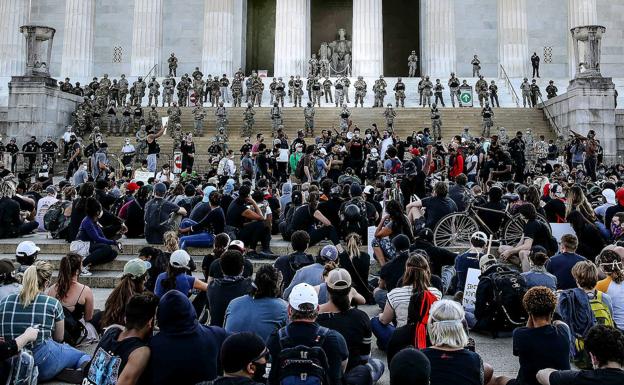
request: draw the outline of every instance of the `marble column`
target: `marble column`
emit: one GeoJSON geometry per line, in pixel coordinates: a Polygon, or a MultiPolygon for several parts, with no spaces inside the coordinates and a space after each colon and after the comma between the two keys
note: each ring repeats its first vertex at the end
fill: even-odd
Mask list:
{"type": "Polygon", "coordinates": [[[29,0],[2,0],[0,3],[0,29],[0,77],[9,77],[15,75],[23,75],[25,62],[25,48],[26,42],[20,31],[21,26],[27,24],[29,17],[29,0]]]}
{"type": "Polygon", "coordinates": [[[94,52],[95,10],[95,0],[66,0],[65,15],[65,24],[62,55],[61,76],[73,78],[87,78],[93,76],[94,52]]]}
{"type": "MultiPolygon", "coordinates": [[[[596,0],[568,0],[568,29],[570,29],[578,26],[597,25],[597,9],[596,0]]],[[[573,40],[569,31],[568,34],[569,47],[568,51],[569,75],[571,78],[575,77],[578,68],[575,59],[573,40]]],[[[580,57],[584,57],[584,52],[579,52],[580,57]]]]}
{"type": "MultiPolygon", "coordinates": [[[[530,75],[529,70],[530,58],[528,46],[528,34],[527,11],[526,0],[498,0],[498,26],[499,62],[504,68],[509,78],[521,78],[530,75]]],[[[499,75],[503,72],[499,69],[499,75]]]]}
{"type": "Polygon", "coordinates": [[[274,76],[288,77],[292,75],[300,75],[304,78],[307,74],[307,65],[310,55],[310,0],[276,0],[276,7],[275,51],[274,58],[274,76]]]}
{"type": "Polygon", "coordinates": [[[242,65],[241,58],[241,41],[243,29],[242,16],[244,8],[242,0],[205,0],[204,13],[204,28],[202,58],[202,70],[204,74],[217,74],[220,76],[224,73],[231,77],[242,65]]]}
{"type": "Polygon", "coordinates": [[[383,73],[383,25],[382,0],[353,0],[353,34],[348,34],[347,39],[352,40],[352,72],[353,76],[377,77],[383,73]]]}
{"type": "Polygon", "coordinates": [[[162,68],[167,66],[162,61],[162,22],[163,0],[135,0],[134,12],[132,50],[131,59],[131,76],[143,76],[147,75],[154,65],[158,65],[152,74],[157,76],[161,73],[166,73],[162,68]]]}
{"type": "Polygon", "coordinates": [[[456,72],[456,50],[455,27],[455,0],[424,0],[424,10],[425,14],[423,18],[425,22],[424,31],[424,45],[422,57],[423,75],[428,75],[432,78],[448,78],[451,72],[456,72]]]}

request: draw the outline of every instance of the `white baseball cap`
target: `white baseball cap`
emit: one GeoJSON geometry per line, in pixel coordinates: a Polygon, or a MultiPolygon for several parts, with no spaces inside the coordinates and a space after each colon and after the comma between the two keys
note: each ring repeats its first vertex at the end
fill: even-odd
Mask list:
{"type": "Polygon", "coordinates": [[[234,240],[230,242],[228,246],[228,249],[230,249],[234,247],[239,249],[243,254],[245,250],[245,246],[243,241],[239,240],[234,240]]]}
{"type": "Polygon", "coordinates": [[[184,250],[176,250],[171,254],[169,262],[171,266],[178,268],[183,268],[189,270],[190,257],[188,253],[184,250]]]}
{"type": "Polygon", "coordinates": [[[373,186],[369,185],[367,185],[363,190],[365,194],[369,195],[374,193],[375,189],[373,186]]]}
{"type": "Polygon", "coordinates": [[[16,249],[16,255],[19,256],[30,256],[40,251],[40,248],[36,246],[35,242],[29,241],[24,241],[20,243],[19,243],[16,249]]]}
{"type": "Polygon", "coordinates": [[[612,189],[606,189],[602,191],[602,195],[605,199],[607,203],[615,205],[616,204],[615,193],[612,189]]]}
{"type": "Polygon", "coordinates": [[[289,299],[289,304],[293,309],[297,310],[301,310],[300,306],[304,304],[312,304],[316,310],[318,306],[318,295],[314,287],[306,283],[300,283],[293,288],[290,294],[289,299]]]}
{"type": "Polygon", "coordinates": [[[322,147],[319,149],[319,153],[323,156],[327,155],[327,152],[325,148],[322,147]]]}

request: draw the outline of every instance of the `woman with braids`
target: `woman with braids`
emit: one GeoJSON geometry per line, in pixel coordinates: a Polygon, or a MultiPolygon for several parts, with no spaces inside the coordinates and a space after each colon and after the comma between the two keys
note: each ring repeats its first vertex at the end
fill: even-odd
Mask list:
{"type": "Polygon", "coordinates": [[[607,276],[607,277],[596,284],[596,289],[607,294],[611,297],[613,308],[613,319],[615,324],[620,330],[624,330],[624,267],[621,256],[616,252],[612,250],[603,250],[597,258],[596,263],[599,267],[607,276]]]}
{"type": "MultiPolygon", "coordinates": [[[[412,296],[417,295],[422,297],[419,302],[419,306],[426,314],[432,303],[442,298],[442,293],[437,289],[431,286],[431,274],[427,257],[418,251],[410,255],[406,263],[401,285],[391,290],[387,295],[387,300],[383,312],[377,317],[372,318],[371,322],[372,324],[373,332],[377,338],[379,349],[386,350],[390,338],[396,327],[392,325],[392,321],[396,318],[397,328],[407,324],[409,306],[412,296]]],[[[423,323],[419,324],[416,331],[419,344],[418,348],[423,348],[425,339],[426,331],[425,329],[426,315],[423,319],[423,323]]]]}
{"type": "Polygon", "coordinates": [[[372,304],[374,301],[372,290],[369,286],[368,281],[370,266],[370,257],[367,252],[359,251],[362,244],[361,236],[356,233],[349,233],[346,238],[346,250],[339,255],[339,266],[348,271],[353,281],[353,288],[366,299],[366,303],[372,304]]]}
{"type": "Polygon", "coordinates": [[[231,301],[228,306],[225,315],[224,329],[229,333],[248,332],[254,332],[266,341],[273,331],[286,325],[288,318],[287,303],[280,298],[281,294],[280,290],[282,278],[281,273],[274,267],[270,265],[264,265],[258,269],[255,276],[253,293],[239,297],[231,301]]]}
{"type": "Polygon", "coordinates": [[[93,317],[94,301],[92,290],[86,285],[79,283],[79,278],[82,266],[82,257],[74,253],[69,253],[61,259],[57,283],[50,287],[47,293],[49,296],[57,298],[63,306],[65,315],[65,339],[68,343],[72,344],[80,342],[81,337],[87,336],[81,334],[83,329],[77,324],[84,319],[85,323],[90,321],[93,317]]]}
{"type": "Polygon", "coordinates": [[[38,381],[43,382],[56,378],[62,381],[73,383],[80,383],[83,376],[82,367],[91,360],[88,355],[68,345],[63,343],[64,331],[64,318],[62,304],[56,299],[43,293],[51,282],[53,269],[50,263],[38,260],[24,272],[22,291],[18,294],[11,294],[0,301],[0,334],[7,340],[14,340],[25,332],[29,327],[34,326],[39,328],[39,333],[32,346],[34,362],[39,372],[38,381]]]}
{"type": "Polygon", "coordinates": [[[24,222],[20,215],[20,204],[12,198],[16,195],[16,184],[11,180],[4,180],[0,182],[0,238],[12,238],[19,237],[32,232],[38,227],[38,223],[34,221],[28,222],[24,222]]]}

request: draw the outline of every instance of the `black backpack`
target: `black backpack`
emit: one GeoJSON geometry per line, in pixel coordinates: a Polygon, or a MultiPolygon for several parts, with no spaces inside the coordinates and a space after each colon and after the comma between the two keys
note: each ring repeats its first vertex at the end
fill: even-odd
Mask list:
{"type": "Polygon", "coordinates": [[[65,201],[58,201],[51,205],[48,209],[43,218],[44,222],[44,228],[52,233],[53,237],[58,230],[63,227],[64,223],[69,221],[69,219],[65,217],[64,212],[67,207],[71,204],[71,202],[65,201]]]}
{"type": "Polygon", "coordinates": [[[305,156],[302,156],[297,163],[295,171],[295,177],[299,179],[303,179],[305,177],[304,164],[305,156]]]}
{"type": "Polygon", "coordinates": [[[71,311],[64,306],[63,305],[64,321],[64,342],[74,347],[78,346],[82,342],[83,342],[87,335],[86,327],[79,321],[81,320],[76,320],[71,311]]]}
{"type": "Polygon", "coordinates": [[[378,162],[375,160],[369,160],[366,164],[365,171],[365,175],[366,179],[371,180],[373,180],[377,178],[378,168],[378,162]]]}
{"type": "Polygon", "coordinates": [[[279,385],[325,385],[329,384],[327,373],[329,369],[327,357],[322,346],[330,330],[319,325],[312,346],[299,345],[295,345],[288,333],[288,327],[281,328],[278,333],[281,352],[278,354],[279,380],[279,385]]]}
{"type": "Polygon", "coordinates": [[[508,268],[500,267],[494,271],[481,279],[490,281],[493,292],[493,303],[491,304],[494,308],[491,314],[491,324],[493,333],[500,331],[511,331],[517,327],[525,325],[528,318],[522,302],[524,296],[528,289],[526,281],[520,272],[508,268]]]}

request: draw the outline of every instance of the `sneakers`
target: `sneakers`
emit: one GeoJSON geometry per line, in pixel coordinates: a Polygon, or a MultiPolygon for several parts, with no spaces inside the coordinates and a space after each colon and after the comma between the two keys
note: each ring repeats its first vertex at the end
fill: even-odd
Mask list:
{"type": "Polygon", "coordinates": [[[54,379],[72,384],[81,384],[85,376],[85,372],[82,368],[78,369],[74,369],[64,368],[54,379]]]}
{"type": "Polygon", "coordinates": [[[82,267],[81,272],[81,276],[88,277],[88,276],[92,276],[93,273],[91,272],[90,271],[88,267],[82,267]]]}

